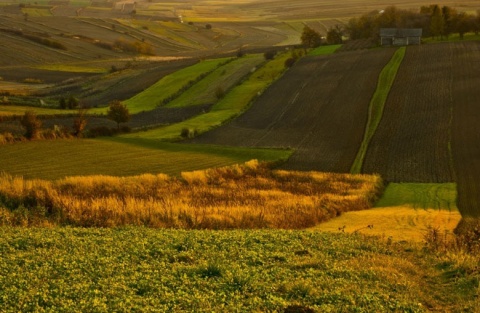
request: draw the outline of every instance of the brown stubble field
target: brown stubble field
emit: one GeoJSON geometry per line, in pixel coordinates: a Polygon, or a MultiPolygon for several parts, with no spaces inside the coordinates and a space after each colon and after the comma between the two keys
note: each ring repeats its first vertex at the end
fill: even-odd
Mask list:
{"type": "Polygon", "coordinates": [[[452,75],[453,65],[451,61],[455,58],[451,44],[437,44],[435,45],[424,45],[416,47],[408,47],[406,54],[386,102],[383,117],[371,142],[365,158],[363,169],[364,173],[380,173],[385,180],[393,182],[409,182],[436,183],[453,182],[449,147],[452,100],[457,96],[452,91],[453,80],[452,75]]]}
{"type": "Polygon", "coordinates": [[[193,142],[256,147],[289,147],[297,150],[284,166],[285,169],[348,172],[362,140],[366,122],[369,102],[375,90],[379,73],[392,56],[394,49],[380,49],[382,50],[355,52],[323,57],[306,57],[289,70],[281,79],[266,90],[245,114],[225,126],[205,134],[193,142]]]}
{"type": "Polygon", "coordinates": [[[469,43],[451,45],[453,69],[452,74],[454,83],[452,87],[453,99],[452,146],[452,151],[455,168],[458,193],[457,204],[463,216],[480,217],[480,211],[480,134],[479,130],[480,112],[480,42],[471,42],[469,43]]]}

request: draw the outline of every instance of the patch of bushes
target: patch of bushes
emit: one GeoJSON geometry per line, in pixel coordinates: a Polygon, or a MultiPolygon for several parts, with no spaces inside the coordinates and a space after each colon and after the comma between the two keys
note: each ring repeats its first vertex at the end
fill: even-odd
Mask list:
{"type": "Polygon", "coordinates": [[[89,138],[104,137],[111,137],[117,135],[121,133],[130,133],[132,129],[128,126],[124,125],[119,128],[113,128],[105,126],[101,126],[88,129],[85,133],[85,137],[89,138]]]}
{"type": "Polygon", "coordinates": [[[198,131],[196,129],[190,128],[184,128],[181,130],[181,134],[180,134],[182,138],[189,139],[193,138],[198,135],[198,131]]]}

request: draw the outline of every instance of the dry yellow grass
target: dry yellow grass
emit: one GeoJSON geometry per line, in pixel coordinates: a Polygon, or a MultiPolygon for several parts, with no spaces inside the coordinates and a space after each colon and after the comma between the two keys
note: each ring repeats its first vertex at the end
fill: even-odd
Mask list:
{"type": "Polygon", "coordinates": [[[405,240],[418,242],[423,241],[429,227],[437,228],[441,234],[446,234],[450,237],[461,218],[460,212],[456,211],[426,209],[414,209],[408,206],[402,206],[400,207],[387,207],[355,212],[348,212],[339,217],[318,225],[312,229],[333,232],[344,231],[348,233],[358,232],[364,234],[375,235],[390,238],[396,241],[405,240]]]}
{"type": "Polygon", "coordinates": [[[267,165],[254,160],[242,165],[184,173],[180,179],[161,174],[156,175],[148,174],[130,177],[93,176],[85,177],[71,177],[55,181],[31,180],[0,174],[0,206],[5,208],[0,215],[0,224],[15,225],[59,224],[63,225],[109,227],[127,225],[142,225],[150,227],[227,229],[232,228],[306,228],[336,216],[345,211],[366,209],[371,207],[382,185],[379,176],[302,172],[272,171],[267,165]]]}

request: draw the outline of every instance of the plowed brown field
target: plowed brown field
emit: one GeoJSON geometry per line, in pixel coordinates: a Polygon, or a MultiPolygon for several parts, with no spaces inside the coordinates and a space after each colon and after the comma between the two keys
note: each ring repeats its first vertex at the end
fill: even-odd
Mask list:
{"type": "Polygon", "coordinates": [[[246,113],[231,123],[197,138],[194,142],[257,147],[291,147],[297,150],[284,167],[290,169],[348,172],[363,138],[367,116],[369,102],[375,90],[379,74],[392,55],[395,49],[380,49],[382,50],[355,52],[323,57],[308,57],[301,60],[263,94],[246,113]]]}
{"type": "Polygon", "coordinates": [[[437,183],[453,181],[449,148],[452,99],[452,70],[453,66],[452,61],[454,57],[451,44],[441,44],[439,45],[424,45],[416,47],[409,47],[386,102],[383,117],[371,142],[365,158],[363,170],[366,173],[380,173],[385,180],[396,182],[414,182],[437,183]]]}
{"type": "Polygon", "coordinates": [[[480,42],[470,42],[468,43],[449,45],[452,52],[453,72],[453,83],[452,87],[453,99],[452,144],[452,151],[456,175],[458,195],[457,200],[457,204],[463,216],[480,216],[480,133],[479,129],[480,119],[480,42]]]}

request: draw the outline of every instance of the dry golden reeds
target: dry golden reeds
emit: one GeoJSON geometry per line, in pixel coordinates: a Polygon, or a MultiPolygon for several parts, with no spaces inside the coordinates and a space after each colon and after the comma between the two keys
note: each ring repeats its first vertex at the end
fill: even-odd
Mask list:
{"type": "Polygon", "coordinates": [[[241,165],[183,173],[180,179],[161,174],[156,175],[148,174],[130,177],[93,176],[81,177],[69,177],[55,181],[29,180],[4,174],[0,174],[0,224],[21,225],[54,224],[93,227],[110,227],[128,225],[141,225],[151,227],[201,229],[258,228],[284,228],[295,229],[309,227],[347,211],[370,208],[383,184],[378,176],[309,172],[289,172],[269,169],[266,164],[251,161],[241,165]]]}

